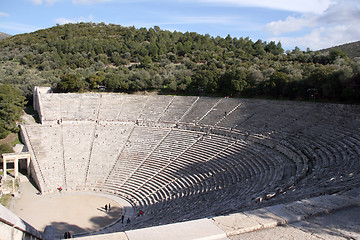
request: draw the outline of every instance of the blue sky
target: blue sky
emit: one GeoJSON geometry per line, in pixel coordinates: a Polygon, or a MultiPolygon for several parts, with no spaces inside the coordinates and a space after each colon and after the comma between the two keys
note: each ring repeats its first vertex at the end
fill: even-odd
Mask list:
{"type": "Polygon", "coordinates": [[[171,31],[192,32],[214,36],[226,37],[229,33],[231,37],[249,37],[255,41],[259,39],[266,41],[281,41],[284,48],[292,50],[296,45],[305,50],[307,48],[315,50],[360,40],[360,0],[354,0],[221,0],[89,0],[0,0],[0,31],[12,35],[31,32],[59,24],[82,22],[101,22],[117,24],[124,26],[144,27],[149,28],[155,26],[171,31]]]}

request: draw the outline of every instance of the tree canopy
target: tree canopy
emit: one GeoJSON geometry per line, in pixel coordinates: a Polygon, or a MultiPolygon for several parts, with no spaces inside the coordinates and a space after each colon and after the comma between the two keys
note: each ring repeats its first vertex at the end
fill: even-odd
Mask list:
{"type": "Polygon", "coordinates": [[[99,86],[105,86],[107,91],[119,92],[150,91],[160,91],[179,94],[198,94],[200,89],[207,95],[224,95],[254,97],[284,98],[306,100],[312,99],[308,93],[308,89],[314,89],[318,92],[316,100],[329,101],[359,102],[359,91],[360,59],[351,59],[339,49],[322,52],[302,51],[298,48],[285,52],[280,42],[254,41],[247,37],[216,37],[190,32],[182,32],[162,30],[156,26],[151,29],[119,26],[112,24],[79,23],[60,25],[27,34],[17,35],[0,41],[0,83],[12,84],[22,90],[25,94],[30,95],[35,85],[51,86],[63,92],[90,91],[97,91],[99,86]]]}
{"type": "Polygon", "coordinates": [[[22,113],[22,111],[26,102],[22,92],[18,89],[8,84],[0,84],[0,138],[3,138],[7,136],[10,131],[14,132],[18,131],[16,122],[18,121],[22,113]]]}

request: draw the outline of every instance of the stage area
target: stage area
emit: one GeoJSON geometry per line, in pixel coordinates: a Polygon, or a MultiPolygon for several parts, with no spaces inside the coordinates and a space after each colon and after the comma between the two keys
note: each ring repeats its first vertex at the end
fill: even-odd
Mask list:
{"type": "Polygon", "coordinates": [[[21,197],[15,200],[12,211],[20,217],[38,230],[43,231],[47,225],[52,225],[55,230],[55,236],[60,236],[68,231],[75,234],[95,231],[117,222],[123,213],[128,218],[130,212],[129,205],[125,200],[109,195],[102,194],[81,192],[67,193],[66,192],[43,195],[38,195],[37,191],[29,181],[22,175],[21,182],[21,197]],[[110,203],[111,207],[110,211],[105,211],[105,205],[110,203]]]}

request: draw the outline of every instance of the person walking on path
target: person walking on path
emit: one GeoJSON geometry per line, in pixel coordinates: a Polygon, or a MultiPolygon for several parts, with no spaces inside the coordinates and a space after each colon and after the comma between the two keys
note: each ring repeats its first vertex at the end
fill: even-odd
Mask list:
{"type": "Polygon", "coordinates": [[[111,209],[111,206],[109,202],[108,206],[108,210],[110,213],[111,209]]]}
{"type": "Polygon", "coordinates": [[[124,215],[122,215],[121,218],[122,223],[124,223],[124,215]]]}
{"type": "Polygon", "coordinates": [[[108,211],[108,207],[106,203],[105,208],[106,213],[108,211]]]}

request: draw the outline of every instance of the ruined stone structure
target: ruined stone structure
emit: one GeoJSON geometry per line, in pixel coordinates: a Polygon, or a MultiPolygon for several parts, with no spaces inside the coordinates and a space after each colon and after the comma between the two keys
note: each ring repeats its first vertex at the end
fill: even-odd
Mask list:
{"type": "Polygon", "coordinates": [[[30,166],[33,177],[42,193],[53,192],[60,186],[66,191],[88,190],[110,193],[125,199],[132,204],[135,209],[144,211],[144,216],[131,224],[133,228],[163,224],[253,209],[347,190],[360,185],[360,107],[348,105],[248,99],[114,94],[101,93],[69,94],[50,93],[48,89],[36,88],[34,92],[35,106],[43,124],[22,126],[22,133],[32,160],[30,166]]]}
{"type": "Polygon", "coordinates": [[[19,169],[19,160],[22,159],[26,159],[26,163],[28,176],[30,176],[30,172],[29,168],[30,162],[31,161],[30,154],[27,152],[24,152],[20,153],[6,153],[2,154],[3,164],[4,179],[8,178],[7,177],[7,163],[13,162],[14,164],[14,177],[16,178],[18,177],[19,169]]]}

